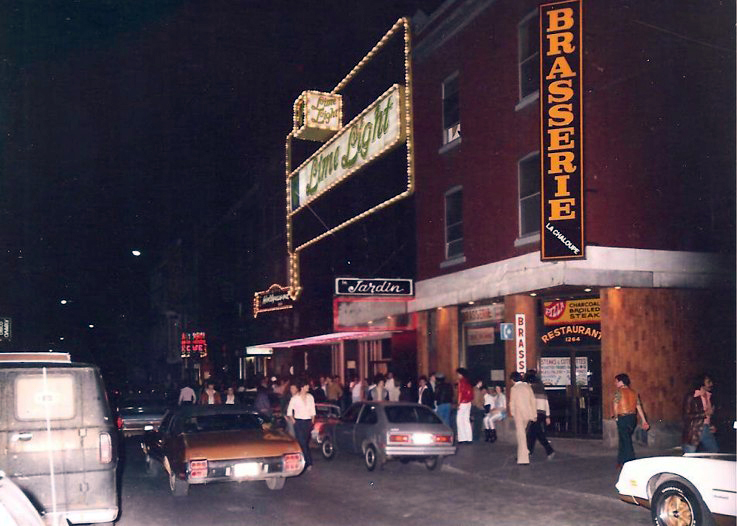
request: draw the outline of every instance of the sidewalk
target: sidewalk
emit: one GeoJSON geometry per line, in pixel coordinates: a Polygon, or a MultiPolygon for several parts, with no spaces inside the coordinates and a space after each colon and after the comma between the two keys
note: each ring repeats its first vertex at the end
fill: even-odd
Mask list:
{"type": "MultiPolygon", "coordinates": [[[[617,480],[618,474],[616,467],[616,450],[605,447],[600,440],[592,440],[548,437],[556,455],[549,461],[542,447],[538,443],[528,466],[516,465],[516,445],[499,441],[494,443],[480,442],[458,446],[456,455],[446,458],[443,470],[456,472],[479,478],[481,480],[515,482],[526,485],[537,486],[618,499],[617,493],[614,486],[617,480]]],[[[673,454],[673,450],[657,450],[635,445],[638,458],[673,454]]]]}

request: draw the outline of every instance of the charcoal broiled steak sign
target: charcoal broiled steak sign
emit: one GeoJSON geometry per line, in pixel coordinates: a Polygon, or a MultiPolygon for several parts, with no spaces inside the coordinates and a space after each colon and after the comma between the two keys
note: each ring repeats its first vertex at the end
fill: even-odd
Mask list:
{"type": "Polygon", "coordinates": [[[384,296],[414,296],[413,279],[387,279],[377,278],[371,279],[349,278],[336,278],[335,283],[335,295],[342,295],[384,296]]]}

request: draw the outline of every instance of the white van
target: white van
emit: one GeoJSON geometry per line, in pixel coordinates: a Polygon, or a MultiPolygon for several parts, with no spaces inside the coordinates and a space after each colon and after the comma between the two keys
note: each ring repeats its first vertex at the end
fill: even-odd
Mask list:
{"type": "Polygon", "coordinates": [[[0,353],[0,465],[5,472],[29,497],[40,508],[49,524],[102,523],[112,524],[119,514],[116,479],[117,458],[117,437],[99,370],[95,366],[71,362],[68,353],[0,353]]]}

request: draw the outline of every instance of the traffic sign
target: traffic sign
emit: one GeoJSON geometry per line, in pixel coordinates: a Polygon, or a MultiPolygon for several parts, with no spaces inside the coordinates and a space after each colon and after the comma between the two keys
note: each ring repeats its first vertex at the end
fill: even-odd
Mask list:
{"type": "Polygon", "coordinates": [[[514,330],[513,323],[500,323],[500,334],[501,340],[513,340],[514,330]]]}

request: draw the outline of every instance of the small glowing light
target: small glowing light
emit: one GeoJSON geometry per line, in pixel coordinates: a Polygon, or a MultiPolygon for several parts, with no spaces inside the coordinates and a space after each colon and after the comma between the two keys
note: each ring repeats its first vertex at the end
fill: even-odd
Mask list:
{"type": "Polygon", "coordinates": [[[468,305],[474,305],[475,303],[475,301],[470,301],[469,300],[468,305]]]}
{"type": "Polygon", "coordinates": [[[529,294],[532,297],[536,297],[537,295],[537,293],[533,292],[529,294]]]}
{"type": "Polygon", "coordinates": [[[66,338],[63,337],[59,337],[59,340],[62,341],[66,338]]]}
{"type": "Polygon", "coordinates": [[[620,290],[621,288],[621,286],[616,286],[614,287],[616,290],[620,290]]]}
{"type": "Polygon", "coordinates": [[[89,324],[88,327],[90,328],[94,328],[94,324],[89,324]]]}
{"type": "Polygon", "coordinates": [[[133,256],[137,257],[141,256],[141,251],[137,250],[132,250],[131,252],[133,256]]]}
{"type": "Polygon", "coordinates": [[[69,302],[66,299],[62,299],[60,302],[60,304],[65,305],[69,302]]]}
{"type": "Polygon", "coordinates": [[[592,291],[592,289],[591,288],[588,288],[584,289],[584,292],[588,292],[587,293],[592,291]]]}

